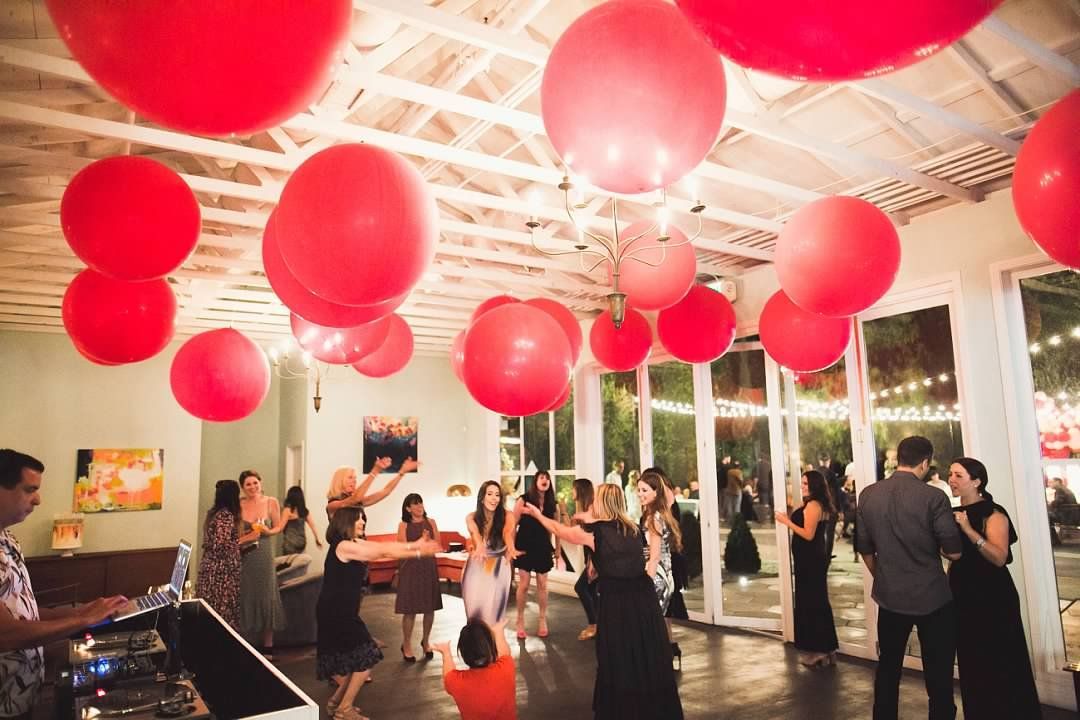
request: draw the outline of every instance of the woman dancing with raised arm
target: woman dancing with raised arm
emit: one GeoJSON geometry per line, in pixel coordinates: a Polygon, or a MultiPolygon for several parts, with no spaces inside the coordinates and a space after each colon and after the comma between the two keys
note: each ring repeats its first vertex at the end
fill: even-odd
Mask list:
{"type": "Polygon", "coordinates": [[[511,561],[520,554],[514,547],[515,522],[513,514],[506,512],[501,484],[488,480],[481,487],[477,496],[476,511],[467,515],[466,522],[470,536],[471,552],[462,576],[462,596],[467,616],[471,620],[480,619],[490,627],[495,625],[505,614],[512,576],[511,561]]]}

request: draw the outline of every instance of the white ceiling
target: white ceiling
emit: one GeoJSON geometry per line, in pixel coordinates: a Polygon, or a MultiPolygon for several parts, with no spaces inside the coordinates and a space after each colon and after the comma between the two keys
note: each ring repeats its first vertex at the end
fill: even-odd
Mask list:
{"type": "MultiPolygon", "coordinates": [[[[97,158],[128,153],[151,156],[181,172],[202,203],[203,233],[197,252],[171,277],[180,299],[179,334],[231,325],[262,341],[289,336],[288,312],[273,296],[260,265],[260,232],[288,174],[307,156],[338,141],[366,141],[400,152],[414,161],[431,183],[442,213],[441,238],[435,263],[399,312],[414,329],[419,354],[443,354],[478,302],[497,293],[558,298],[584,317],[604,308],[606,273],[585,274],[573,258],[541,257],[531,247],[525,224],[533,192],[541,199],[540,217],[555,237],[572,237],[556,185],[563,174],[539,119],[539,87],[547,51],[570,22],[597,2],[578,0],[355,0],[356,16],[345,67],[315,106],[272,131],[237,140],[211,140],[155,127],[112,100],[71,60],[40,0],[0,0],[0,328],[62,333],[59,304],[67,283],[83,266],[66,245],[59,228],[59,203],[70,176],[97,158]]],[[[1008,185],[1020,141],[1045,108],[1080,83],[1080,4],[1077,0],[1013,0],[952,47],[911,68],[873,80],[831,85],[798,83],[728,66],[729,104],[723,132],[707,161],[695,174],[706,209],[703,235],[696,243],[701,273],[732,276],[769,260],[776,233],[792,211],[826,193],[858,194],[889,212],[898,224],[947,204],[979,202],[987,191],[1008,185]]],[[[609,227],[610,200],[601,196],[588,206],[596,231],[609,227]]],[[[672,188],[675,222],[691,228],[685,190],[672,188]]],[[[628,198],[631,214],[645,212],[654,197],[628,198]]]]}

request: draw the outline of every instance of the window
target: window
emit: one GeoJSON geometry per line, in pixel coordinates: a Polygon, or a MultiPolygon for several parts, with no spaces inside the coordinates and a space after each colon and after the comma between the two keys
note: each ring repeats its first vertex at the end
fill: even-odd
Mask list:
{"type": "Polygon", "coordinates": [[[500,468],[504,490],[508,495],[519,495],[527,489],[536,471],[545,470],[551,473],[558,500],[568,503],[567,510],[572,513],[572,483],[575,475],[573,392],[570,397],[560,410],[521,417],[501,416],[499,442],[500,468]]]}
{"type": "Polygon", "coordinates": [[[640,471],[640,449],[637,398],[637,371],[620,372],[601,375],[601,395],[603,436],[604,482],[612,482],[624,486],[631,470],[640,471]],[[621,469],[616,464],[621,462],[621,469]]]}

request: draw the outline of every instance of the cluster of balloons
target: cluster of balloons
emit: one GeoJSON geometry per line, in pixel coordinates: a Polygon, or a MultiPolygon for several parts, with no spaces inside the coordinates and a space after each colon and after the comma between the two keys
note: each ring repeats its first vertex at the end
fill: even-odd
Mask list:
{"type": "Polygon", "coordinates": [[[580,355],[582,340],[580,327],[572,312],[558,302],[545,298],[535,298],[523,302],[505,294],[487,299],[472,313],[469,326],[455,337],[451,349],[451,365],[455,374],[465,385],[472,397],[483,406],[502,415],[523,416],[557,410],[565,404],[571,392],[571,373],[580,355]]]}
{"type": "Polygon", "coordinates": [[[846,351],[851,335],[851,317],[869,308],[890,289],[899,270],[901,255],[899,236],[887,215],[868,201],[848,196],[830,196],[808,204],[795,213],[782,230],[776,245],[775,266],[781,289],[766,304],[758,324],[765,350],[781,365],[799,372],[814,372],[834,364],[846,351]],[[830,282],[838,267],[852,282],[839,283],[830,282]]]}
{"type": "Polygon", "coordinates": [[[1057,262],[1075,269],[1080,269],[1080,142],[1080,90],[1074,90],[1051,108],[1035,125],[1022,146],[1015,165],[1012,190],[1015,209],[1022,228],[1043,251],[1057,262]]]}

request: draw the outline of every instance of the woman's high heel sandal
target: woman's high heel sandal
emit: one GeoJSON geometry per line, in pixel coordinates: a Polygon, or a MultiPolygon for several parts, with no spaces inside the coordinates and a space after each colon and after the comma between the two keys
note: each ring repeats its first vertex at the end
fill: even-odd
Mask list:
{"type": "Polygon", "coordinates": [[[677,662],[677,666],[676,670],[681,672],[681,662],[682,652],[680,647],[678,643],[672,642],[671,647],[673,658],[673,660],[677,662]]]}
{"type": "Polygon", "coordinates": [[[403,657],[404,662],[409,663],[416,663],[416,656],[412,656],[406,655],[402,644],[400,649],[403,657]]]}

